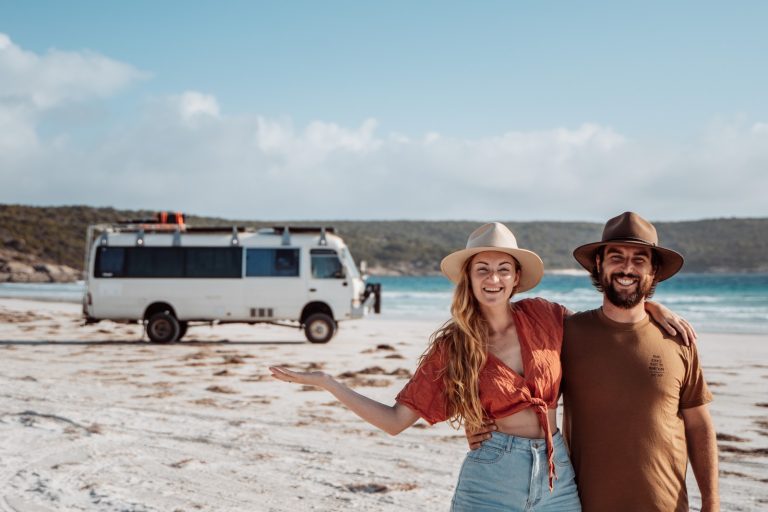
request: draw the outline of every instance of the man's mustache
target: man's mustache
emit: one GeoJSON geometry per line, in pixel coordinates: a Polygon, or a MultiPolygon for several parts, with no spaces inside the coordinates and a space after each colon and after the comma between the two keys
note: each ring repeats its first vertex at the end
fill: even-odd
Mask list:
{"type": "Polygon", "coordinates": [[[640,276],[635,274],[620,273],[616,273],[611,275],[612,279],[621,278],[631,278],[640,279],[640,276]]]}

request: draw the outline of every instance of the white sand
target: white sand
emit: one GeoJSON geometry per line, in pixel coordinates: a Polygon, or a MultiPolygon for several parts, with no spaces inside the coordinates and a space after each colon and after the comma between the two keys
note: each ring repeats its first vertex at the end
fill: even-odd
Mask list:
{"type": "MultiPolygon", "coordinates": [[[[422,423],[393,438],[365,424],[324,392],[273,381],[268,375],[268,364],[289,364],[296,368],[320,367],[334,375],[352,372],[345,380],[367,395],[390,404],[412,370],[436,322],[375,318],[343,324],[339,333],[328,345],[305,344],[301,331],[268,326],[191,327],[185,344],[160,345],[141,342],[141,327],[108,322],[82,327],[77,304],[0,299],[0,511],[191,511],[198,510],[237,511],[447,510],[466,446],[464,436],[443,425],[428,428],[422,423]]],[[[721,441],[721,491],[724,510],[741,511],[768,509],[768,347],[765,336],[704,334],[699,341],[706,373],[716,397],[712,409],[719,435],[734,436],[721,441]]],[[[689,480],[694,510],[699,505],[698,493],[692,475],[689,480]]]]}

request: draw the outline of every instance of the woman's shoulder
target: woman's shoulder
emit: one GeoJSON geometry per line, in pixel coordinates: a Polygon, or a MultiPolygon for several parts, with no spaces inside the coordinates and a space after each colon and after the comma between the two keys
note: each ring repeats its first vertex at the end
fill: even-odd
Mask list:
{"type": "Polygon", "coordinates": [[[568,314],[568,309],[557,303],[552,302],[542,298],[531,298],[521,300],[514,303],[514,307],[522,315],[529,318],[533,323],[546,325],[555,324],[562,327],[564,321],[568,314]]]}
{"type": "Polygon", "coordinates": [[[444,328],[435,333],[421,358],[419,366],[433,366],[442,367],[445,363],[445,361],[452,334],[451,331],[444,328]]]}
{"type": "Polygon", "coordinates": [[[565,309],[562,305],[547,300],[539,297],[535,297],[533,298],[529,298],[518,300],[513,303],[516,308],[524,311],[533,313],[540,312],[560,312],[565,309]]]}

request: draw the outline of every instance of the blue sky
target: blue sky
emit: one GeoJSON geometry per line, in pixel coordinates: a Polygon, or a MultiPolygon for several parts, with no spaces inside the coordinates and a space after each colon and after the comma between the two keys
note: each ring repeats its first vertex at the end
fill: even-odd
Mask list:
{"type": "Polygon", "coordinates": [[[0,190],[0,201],[39,204],[88,204],[143,208],[179,208],[196,213],[249,218],[425,218],[602,220],[628,208],[659,220],[768,215],[763,197],[768,190],[768,66],[767,5],[763,2],[589,2],[189,2],[0,2],[0,32],[8,41],[0,55],[0,119],[0,178],[15,185],[0,190]],[[148,182],[163,190],[144,190],[148,182]]]}

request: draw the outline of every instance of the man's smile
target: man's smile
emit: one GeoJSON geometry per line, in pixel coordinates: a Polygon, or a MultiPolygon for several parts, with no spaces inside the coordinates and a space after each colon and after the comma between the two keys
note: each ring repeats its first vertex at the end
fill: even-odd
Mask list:
{"type": "Polygon", "coordinates": [[[613,282],[617,284],[622,287],[629,287],[638,283],[639,283],[639,277],[635,276],[617,276],[613,278],[613,282]]]}

